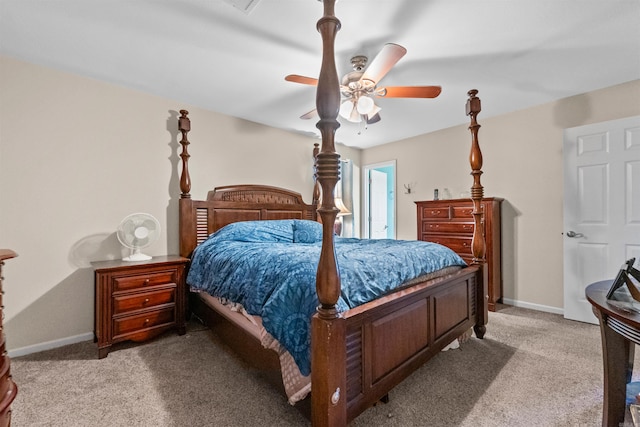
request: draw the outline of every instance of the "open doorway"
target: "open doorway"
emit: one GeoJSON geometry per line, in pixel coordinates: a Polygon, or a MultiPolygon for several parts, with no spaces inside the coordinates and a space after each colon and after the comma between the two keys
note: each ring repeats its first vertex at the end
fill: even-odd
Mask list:
{"type": "Polygon", "coordinates": [[[365,238],[378,239],[382,239],[387,238],[392,239],[396,238],[395,214],[396,210],[395,200],[396,164],[396,160],[363,166],[364,198],[363,221],[364,227],[363,234],[365,238]]]}

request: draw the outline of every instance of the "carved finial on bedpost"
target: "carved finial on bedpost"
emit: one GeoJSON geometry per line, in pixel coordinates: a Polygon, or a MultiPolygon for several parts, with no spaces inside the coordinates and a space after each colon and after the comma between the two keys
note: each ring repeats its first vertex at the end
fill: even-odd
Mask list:
{"type": "Polygon", "coordinates": [[[319,143],[314,143],[313,156],[313,173],[314,185],[312,197],[312,204],[317,207],[320,201],[321,189],[318,181],[317,168],[317,158],[319,151],[319,143]]]}
{"type": "Polygon", "coordinates": [[[182,160],[182,168],[180,180],[181,198],[191,198],[190,192],[191,186],[191,182],[188,167],[188,161],[190,157],[188,150],[188,146],[190,143],[187,138],[187,135],[190,130],[190,119],[186,116],[190,113],[186,110],[180,110],[181,117],[178,120],[178,124],[182,137],[180,143],[182,146],[182,152],[180,156],[182,160]]]}

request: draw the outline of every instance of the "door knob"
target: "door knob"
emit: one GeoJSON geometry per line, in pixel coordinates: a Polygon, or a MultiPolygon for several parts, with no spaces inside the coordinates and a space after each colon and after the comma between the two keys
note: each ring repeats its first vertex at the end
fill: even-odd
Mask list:
{"type": "Polygon", "coordinates": [[[567,233],[566,231],[566,236],[572,238],[582,237],[585,236],[581,233],[577,233],[573,231],[568,231],[567,233]]]}

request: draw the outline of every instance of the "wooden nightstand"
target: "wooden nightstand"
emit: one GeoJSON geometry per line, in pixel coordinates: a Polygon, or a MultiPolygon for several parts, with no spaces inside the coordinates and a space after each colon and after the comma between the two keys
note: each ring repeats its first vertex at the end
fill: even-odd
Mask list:
{"type": "Polygon", "coordinates": [[[177,256],[160,256],[147,261],[128,262],[119,260],[92,262],[95,272],[95,331],[99,359],[107,356],[113,344],[123,341],[144,341],[174,327],[180,335],[185,333],[186,296],[185,269],[189,259],[177,256]]]}

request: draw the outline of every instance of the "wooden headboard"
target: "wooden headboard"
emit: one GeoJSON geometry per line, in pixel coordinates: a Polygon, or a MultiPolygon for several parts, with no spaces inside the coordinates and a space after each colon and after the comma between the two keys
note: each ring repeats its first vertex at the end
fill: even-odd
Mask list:
{"type": "Polygon", "coordinates": [[[260,185],[234,185],[230,186],[217,187],[208,193],[206,200],[202,201],[185,198],[180,198],[180,254],[185,257],[189,257],[197,245],[203,242],[210,234],[226,225],[234,222],[256,220],[299,219],[317,220],[316,205],[306,204],[299,193],[275,187],[260,185]]]}

